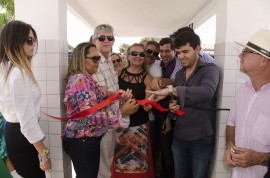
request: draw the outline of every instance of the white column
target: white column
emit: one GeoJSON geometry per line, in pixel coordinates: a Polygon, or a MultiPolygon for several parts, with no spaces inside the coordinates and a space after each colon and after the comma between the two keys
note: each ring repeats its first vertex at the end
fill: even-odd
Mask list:
{"type": "MultiPolygon", "coordinates": [[[[15,20],[21,20],[32,25],[32,27],[36,30],[38,38],[38,51],[33,60],[33,69],[36,79],[37,79],[42,91],[42,99],[41,110],[45,113],[58,117],[65,117],[65,108],[62,101],[63,101],[64,89],[65,85],[63,79],[67,71],[68,59],[67,28],[67,0],[15,0],[15,20]]],[[[45,145],[50,148],[52,164],[52,172],[46,174],[46,178],[71,178],[71,166],[69,158],[65,154],[62,148],[61,133],[64,123],[60,121],[50,118],[43,114],[41,116],[40,124],[46,136],[45,145]]]]}
{"type": "MultiPolygon", "coordinates": [[[[238,54],[241,52],[242,48],[233,41],[236,41],[246,43],[254,33],[260,29],[270,29],[270,15],[269,10],[270,4],[270,0],[225,0],[217,0],[217,28],[216,33],[215,56],[215,62],[221,70],[221,79],[219,89],[219,103],[218,107],[223,108],[230,108],[233,99],[238,86],[247,80],[247,76],[239,71],[239,59],[238,54]]],[[[217,140],[214,160],[213,161],[213,165],[212,178],[229,178],[231,174],[231,170],[226,167],[223,156],[225,149],[225,129],[229,111],[222,111],[218,112],[217,129],[217,140]]]]}

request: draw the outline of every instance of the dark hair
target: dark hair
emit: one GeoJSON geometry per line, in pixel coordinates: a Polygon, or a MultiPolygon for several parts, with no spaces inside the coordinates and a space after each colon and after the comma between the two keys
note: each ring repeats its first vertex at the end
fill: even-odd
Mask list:
{"type": "Polygon", "coordinates": [[[0,33],[0,70],[4,70],[4,77],[6,80],[11,70],[14,66],[18,67],[21,71],[24,77],[25,73],[29,76],[34,83],[37,84],[37,82],[35,78],[31,69],[31,65],[32,55],[31,57],[27,57],[24,51],[23,46],[26,42],[26,41],[29,36],[30,31],[32,31],[33,35],[36,40],[36,50],[38,47],[38,41],[36,32],[31,25],[18,20],[15,20],[8,22],[2,29],[0,33]],[[11,62],[9,67],[8,64],[9,62],[11,62]]]}
{"type": "Polygon", "coordinates": [[[193,29],[187,26],[185,27],[180,28],[172,34],[169,36],[174,39],[177,38],[178,35],[184,32],[191,32],[195,33],[193,29]]]}
{"type": "Polygon", "coordinates": [[[160,46],[162,46],[166,44],[170,44],[171,45],[171,49],[174,50],[174,44],[172,39],[167,37],[166,38],[162,38],[159,43],[160,46]]]}
{"type": "Polygon", "coordinates": [[[200,39],[198,35],[193,32],[182,32],[184,33],[180,33],[174,41],[174,44],[175,48],[179,48],[188,44],[194,49],[199,45],[200,45],[200,39]]]}
{"type": "Polygon", "coordinates": [[[156,46],[157,50],[158,48],[158,53],[160,51],[160,47],[159,43],[153,40],[151,41],[147,41],[146,46],[145,44],[145,48],[146,50],[147,46],[152,45],[156,46]]]}

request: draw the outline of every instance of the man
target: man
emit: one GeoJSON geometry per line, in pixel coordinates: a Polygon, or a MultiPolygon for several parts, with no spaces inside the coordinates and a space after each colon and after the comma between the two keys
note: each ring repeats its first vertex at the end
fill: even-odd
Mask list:
{"type": "MultiPolygon", "coordinates": [[[[214,61],[213,57],[212,57],[208,54],[204,52],[202,48],[201,47],[199,54],[202,61],[208,63],[212,63],[214,61]]],[[[173,39],[177,38],[177,37],[180,33],[187,32],[191,32],[195,33],[193,29],[189,27],[183,27],[179,29],[171,35],[169,36],[173,39]]]]}
{"type": "MultiPolygon", "coordinates": [[[[115,39],[113,32],[113,27],[107,24],[101,24],[95,28],[92,41],[96,46],[99,51],[101,58],[97,72],[93,76],[95,80],[99,83],[99,85],[107,88],[112,91],[117,92],[119,91],[118,79],[118,75],[115,70],[110,56],[115,39]]],[[[116,134],[113,129],[109,129],[103,137],[101,142],[100,155],[100,163],[98,177],[101,178],[107,178],[111,177],[110,168],[113,160],[115,141],[116,134]]],[[[127,107],[120,108],[123,115],[129,115],[135,113],[139,107],[135,100],[129,99],[125,104],[127,107]],[[128,110],[125,109],[128,108],[128,110]]],[[[119,102],[115,102],[106,108],[109,111],[113,111],[119,106],[119,102]]]]}
{"type": "Polygon", "coordinates": [[[270,103],[270,30],[260,30],[256,33],[255,33],[246,45],[240,44],[245,47],[239,55],[240,59],[240,71],[244,73],[249,77],[250,80],[240,86],[235,96],[230,112],[226,129],[226,150],[224,155],[226,163],[229,167],[233,167],[232,172],[232,178],[240,178],[244,177],[249,178],[263,178],[266,172],[270,154],[270,111],[269,109],[270,103]]]}
{"type": "Polygon", "coordinates": [[[159,65],[160,63],[159,56],[158,58],[160,48],[158,43],[155,41],[148,41],[145,46],[146,56],[147,63],[148,65],[149,73],[154,77],[160,77],[161,75],[161,69],[159,65]]]}
{"type": "Polygon", "coordinates": [[[173,95],[178,96],[177,101],[172,102],[169,107],[173,112],[181,107],[185,112],[185,114],[181,116],[176,115],[172,147],[176,178],[188,178],[192,177],[201,178],[209,178],[209,169],[215,142],[215,112],[214,112],[216,93],[219,81],[219,71],[216,65],[202,62],[199,55],[200,49],[200,40],[199,36],[192,32],[182,32],[175,40],[175,50],[183,68],[176,74],[175,87],[167,86],[167,88],[157,91],[149,92],[157,95],[157,100],[163,98],[168,95],[173,95]]]}
{"type": "MultiPolygon", "coordinates": [[[[159,157],[161,152],[161,167],[162,165],[161,173],[161,177],[168,178],[174,178],[174,169],[173,158],[171,149],[172,137],[171,123],[168,117],[168,112],[160,112],[154,108],[153,111],[155,118],[155,135],[154,144],[152,148],[153,150],[153,156],[159,157]]],[[[160,68],[162,69],[162,73],[161,77],[154,78],[153,82],[158,81],[157,85],[161,85],[163,89],[167,85],[173,84],[176,73],[180,70],[181,66],[179,62],[176,57],[172,38],[162,38],[159,43],[160,47],[160,56],[162,60],[160,63],[160,68]]],[[[165,108],[168,108],[170,100],[169,96],[158,102],[165,108]]],[[[156,88],[157,89],[160,87],[156,88]]]]}

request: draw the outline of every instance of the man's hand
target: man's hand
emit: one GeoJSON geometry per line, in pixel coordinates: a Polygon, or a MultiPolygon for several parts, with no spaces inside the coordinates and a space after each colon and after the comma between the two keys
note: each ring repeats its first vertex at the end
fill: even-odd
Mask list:
{"type": "Polygon", "coordinates": [[[167,116],[164,123],[163,122],[162,131],[163,134],[167,134],[171,129],[171,126],[169,117],[167,116]]]}
{"type": "Polygon", "coordinates": [[[233,150],[235,150],[235,153],[231,152],[231,158],[237,167],[242,167],[244,168],[256,165],[267,165],[267,163],[269,159],[269,153],[263,153],[257,152],[253,150],[248,149],[240,147],[233,147],[233,150]]]}
{"type": "Polygon", "coordinates": [[[169,103],[169,108],[171,112],[175,113],[175,110],[179,110],[180,109],[180,105],[177,104],[177,100],[171,100],[170,105],[169,103]]]}
{"type": "Polygon", "coordinates": [[[129,98],[122,106],[120,109],[123,117],[126,116],[133,114],[139,109],[139,104],[135,101],[137,100],[133,99],[129,98]]]}
{"type": "Polygon", "coordinates": [[[224,157],[226,163],[228,167],[236,167],[236,165],[234,161],[232,160],[231,149],[229,148],[225,150],[224,157]]]}

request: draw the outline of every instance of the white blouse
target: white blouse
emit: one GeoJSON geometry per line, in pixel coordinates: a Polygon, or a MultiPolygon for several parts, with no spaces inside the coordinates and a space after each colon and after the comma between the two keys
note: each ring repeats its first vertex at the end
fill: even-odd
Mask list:
{"type": "Polygon", "coordinates": [[[28,141],[32,144],[44,139],[44,134],[41,129],[39,125],[38,121],[40,117],[40,112],[41,92],[40,88],[35,85],[28,76],[23,77],[21,71],[15,66],[10,73],[7,81],[5,84],[5,79],[3,78],[3,74],[0,70],[0,111],[3,115],[6,121],[13,123],[20,123],[21,130],[22,134],[26,137],[28,141]]]}

